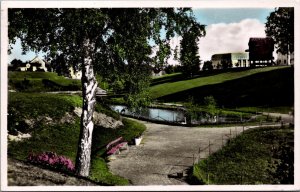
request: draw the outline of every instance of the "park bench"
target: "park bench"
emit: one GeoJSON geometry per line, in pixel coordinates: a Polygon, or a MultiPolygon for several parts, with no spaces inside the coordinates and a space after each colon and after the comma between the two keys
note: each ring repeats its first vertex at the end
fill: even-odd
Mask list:
{"type": "Polygon", "coordinates": [[[106,147],[107,155],[112,155],[118,153],[120,153],[120,149],[128,149],[128,142],[127,142],[121,137],[118,138],[112,141],[108,144],[107,145],[106,147]]]}

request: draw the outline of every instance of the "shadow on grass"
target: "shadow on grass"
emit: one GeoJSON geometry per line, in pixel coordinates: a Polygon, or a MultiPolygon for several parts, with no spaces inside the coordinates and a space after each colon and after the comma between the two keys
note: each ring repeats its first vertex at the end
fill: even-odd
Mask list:
{"type": "Polygon", "coordinates": [[[293,68],[285,68],[264,72],[233,80],[232,80],[217,84],[203,86],[187,90],[168,95],[158,98],[159,100],[171,102],[178,102],[187,101],[187,98],[193,97],[194,101],[198,103],[202,103],[204,97],[211,95],[216,99],[217,103],[221,107],[229,107],[233,108],[235,107],[258,106],[264,106],[268,107],[275,106],[292,106],[294,103],[294,72],[293,68]]]}
{"type": "Polygon", "coordinates": [[[158,78],[152,80],[151,86],[154,86],[159,84],[176,82],[177,81],[189,80],[198,78],[202,77],[213,76],[211,75],[216,75],[227,72],[239,72],[249,70],[249,68],[232,68],[230,69],[221,70],[205,71],[201,71],[197,73],[197,74],[192,77],[187,77],[182,74],[179,74],[171,76],[167,76],[158,78]]]}

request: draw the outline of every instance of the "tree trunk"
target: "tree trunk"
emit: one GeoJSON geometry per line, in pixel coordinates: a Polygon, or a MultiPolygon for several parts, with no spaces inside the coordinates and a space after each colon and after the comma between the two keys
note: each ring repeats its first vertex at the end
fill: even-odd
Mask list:
{"type": "Polygon", "coordinates": [[[80,135],[79,139],[77,156],[76,161],[76,173],[77,175],[86,177],[89,176],[90,162],[91,155],[92,135],[93,130],[94,126],[92,119],[93,119],[93,115],[95,104],[96,104],[95,93],[97,86],[97,82],[95,78],[92,63],[92,59],[91,54],[93,54],[94,48],[95,45],[90,42],[89,39],[85,39],[83,45],[83,52],[82,75],[82,92],[83,102],[81,120],[80,135]]]}

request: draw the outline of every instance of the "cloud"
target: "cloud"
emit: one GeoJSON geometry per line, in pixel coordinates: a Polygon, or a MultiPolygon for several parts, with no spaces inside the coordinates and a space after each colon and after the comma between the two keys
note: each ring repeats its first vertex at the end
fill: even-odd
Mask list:
{"type": "Polygon", "coordinates": [[[201,59],[205,61],[211,59],[211,55],[219,53],[236,52],[242,52],[248,49],[248,42],[250,37],[265,37],[265,27],[263,23],[256,19],[245,19],[237,23],[228,23],[230,24],[221,23],[209,25],[206,28],[206,36],[201,38],[198,45],[201,59]]]}

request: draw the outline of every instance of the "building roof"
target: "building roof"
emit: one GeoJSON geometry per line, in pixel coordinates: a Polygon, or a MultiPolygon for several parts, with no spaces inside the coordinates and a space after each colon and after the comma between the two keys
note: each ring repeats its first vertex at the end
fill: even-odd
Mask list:
{"type": "Polygon", "coordinates": [[[263,44],[274,43],[273,39],[270,37],[251,37],[249,40],[249,45],[253,43],[256,44],[263,44]]]}
{"type": "Polygon", "coordinates": [[[29,63],[33,64],[34,63],[38,63],[43,65],[46,63],[44,61],[37,56],[36,57],[29,62],[29,63]]]}

